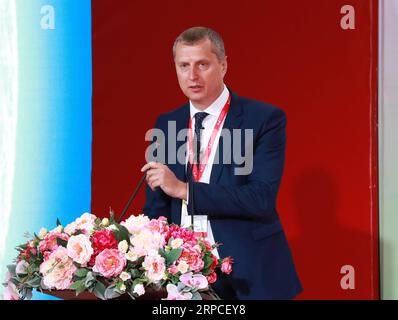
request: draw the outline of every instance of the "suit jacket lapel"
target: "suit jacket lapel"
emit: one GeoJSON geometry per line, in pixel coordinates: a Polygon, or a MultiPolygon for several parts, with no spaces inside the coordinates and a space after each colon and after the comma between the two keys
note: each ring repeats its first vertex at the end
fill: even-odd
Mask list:
{"type": "MultiPolygon", "coordinates": [[[[177,178],[182,181],[186,181],[185,166],[185,159],[183,163],[181,163],[178,159],[178,152],[180,148],[184,148],[180,150],[184,152],[185,155],[187,144],[187,136],[185,135],[185,139],[182,141],[176,141],[176,147],[177,161],[174,172],[177,178]]],[[[188,128],[189,115],[190,111],[189,107],[189,103],[182,108],[182,111],[176,120],[176,128],[177,136],[180,131],[188,128]]]]}
{"type": "MultiPolygon", "coordinates": [[[[232,130],[235,129],[240,128],[242,120],[242,111],[243,113],[242,107],[239,103],[238,96],[229,89],[231,96],[231,102],[230,107],[223,126],[223,129],[227,129],[230,130],[231,136],[231,144],[232,142],[232,130]]],[[[223,148],[230,148],[231,152],[230,153],[232,158],[232,144],[230,146],[226,145],[221,137],[220,137],[218,145],[217,150],[216,150],[219,156],[219,160],[217,164],[215,162],[213,165],[210,178],[210,184],[218,183],[223,169],[226,165],[223,165],[223,148]]]]}

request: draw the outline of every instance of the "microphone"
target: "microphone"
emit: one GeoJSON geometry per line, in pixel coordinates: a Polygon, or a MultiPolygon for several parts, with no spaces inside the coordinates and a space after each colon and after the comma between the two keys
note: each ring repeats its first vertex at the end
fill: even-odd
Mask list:
{"type": "Polygon", "coordinates": [[[189,170],[188,177],[189,197],[189,201],[188,205],[191,217],[191,224],[194,232],[194,214],[195,216],[194,207],[194,198],[193,177],[193,173],[192,166],[188,160],[188,163],[187,170],[189,170]]]}
{"type": "MultiPolygon", "coordinates": [[[[146,176],[146,172],[144,172],[135,190],[129,200],[125,206],[125,207],[117,221],[119,224],[126,213],[132,202],[136,196],[142,185],[145,180],[146,176]]],[[[160,146],[160,142],[156,142],[154,147],[153,152],[157,151],[158,147],[160,146]]]]}
{"type": "MultiPolygon", "coordinates": [[[[193,186],[194,182],[193,169],[193,164],[190,164],[189,159],[188,160],[187,171],[189,170],[188,178],[189,192],[189,200],[188,207],[191,209],[187,211],[189,212],[190,211],[191,219],[191,223],[193,231],[195,232],[194,221],[195,212],[194,197],[194,190],[193,186]]],[[[196,164],[198,167],[200,163],[200,142],[196,139],[199,139],[195,136],[193,145],[194,151],[194,155],[193,159],[193,163],[197,163],[196,164]]],[[[201,130],[205,129],[203,126],[199,129],[201,130]]]]}
{"type": "Polygon", "coordinates": [[[127,203],[121,215],[117,221],[119,224],[126,213],[130,205],[136,196],[142,185],[146,177],[146,173],[145,171],[141,178],[134,192],[127,203]]]}

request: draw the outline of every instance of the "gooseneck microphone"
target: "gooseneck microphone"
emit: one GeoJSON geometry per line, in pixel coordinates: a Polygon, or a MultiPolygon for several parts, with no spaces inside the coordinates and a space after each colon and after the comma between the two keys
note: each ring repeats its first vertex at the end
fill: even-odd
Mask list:
{"type": "Polygon", "coordinates": [[[142,185],[146,177],[146,173],[145,171],[141,178],[134,192],[127,203],[122,213],[117,221],[119,224],[122,220],[122,219],[126,213],[129,207],[136,196],[142,185]]]}
{"type": "Polygon", "coordinates": [[[188,160],[187,171],[187,173],[189,193],[189,197],[188,206],[189,208],[188,212],[191,216],[191,223],[193,231],[194,231],[194,191],[193,182],[194,184],[193,177],[193,173],[192,169],[193,167],[188,160]]]}
{"type": "MultiPolygon", "coordinates": [[[[117,221],[119,224],[122,219],[126,213],[132,202],[136,196],[142,185],[145,180],[146,176],[146,171],[145,171],[140,180],[135,190],[131,196],[120,216],[117,221]]],[[[155,146],[153,150],[153,152],[157,151],[157,150],[160,146],[161,140],[158,136],[158,140],[160,141],[155,142],[155,146]]]]}

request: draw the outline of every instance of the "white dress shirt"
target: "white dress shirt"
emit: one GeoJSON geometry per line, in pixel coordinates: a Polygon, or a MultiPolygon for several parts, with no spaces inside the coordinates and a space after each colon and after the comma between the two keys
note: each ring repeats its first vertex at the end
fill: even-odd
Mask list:
{"type": "MultiPolygon", "coordinates": [[[[201,147],[200,154],[203,155],[207,147],[210,138],[218,118],[229,97],[229,92],[226,86],[224,84],[224,88],[221,94],[209,107],[204,110],[198,110],[190,100],[190,115],[193,129],[195,126],[195,120],[194,115],[198,112],[204,112],[208,113],[207,117],[203,121],[204,130],[201,130],[201,147]]],[[[199,182],[208,184],[210,182],[210,178],[216,152],[218,146],[219,138],[221,134],[221,129],[220,129],[217,134],[206,166],[200,179],[199,182]]],[[[186,205],[182,202],[181,219],[181,223],[183,227],[189,227],[191,219],[188,214],[186,205]]],[[[206,239],[212,244],[216,243],[211,227],[210,220],[208,220],[208,230],[206,239]]],[[[219,258],[218,250],[214,248],[213,253],[219,258]]],[[[188,152],[190,147],[188,144],[187,149],[186,165],[188,161],[188,152]]],[[[225,117],[220,127],[222,128],[225,120],[225,117]]]]}

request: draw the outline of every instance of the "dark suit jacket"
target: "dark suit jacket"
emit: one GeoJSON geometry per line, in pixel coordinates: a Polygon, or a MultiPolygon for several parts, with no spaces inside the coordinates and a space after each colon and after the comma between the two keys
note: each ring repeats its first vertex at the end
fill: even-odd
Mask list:
{"type": "MultiPolygon", "coordinates": [[[[225,142],[220,138],[217,151],[220,157],[219,164],[213,165],[209,184],[201,183],[194,183],[194,192],[195,214],[207,214],[210,220],[215,240],[223,244],[218,249],[221,258],[231,255],[234,259],[233,272],[227,276],[221,275],[213,286],[222,299],[291,299],[302,291],[288,244],[276,210],[276,199],[284,167],[286,117],[283,111],[271,105],[237,96],[233,92],[230,107],[223,128],[234,129],[253,129],[254,143],[253,171],[248,175],[236,175],[234,169],[243,166],[236,163],[222,164],[223,150],[231,145],[224,146],[225,142]]],[[[181,200],[169,197],[159,188],[154,192],[147,186],[146,195],[146,202],[143,212],[151,218],[156,218],[161,215],[166,216],[172,223],[180,224],[181,216],[181,200]]],[[[159,117],[155,126],[166,133],[165,146],[166,154],[168,158],[168,121],[175,121],[177,133],[188,126],[190,110],[188,103],[176,110],[163,114],[159,117]]],[[[166,163],[179,180],[186,181],[185,164],[169,164],[166,157],[166,163]]],[[[178,150],[186,142],[178,140],[175,146],[178,150]]],[[[244,146],[244,139],[242,139],[242,151],[244,146]]]]}

